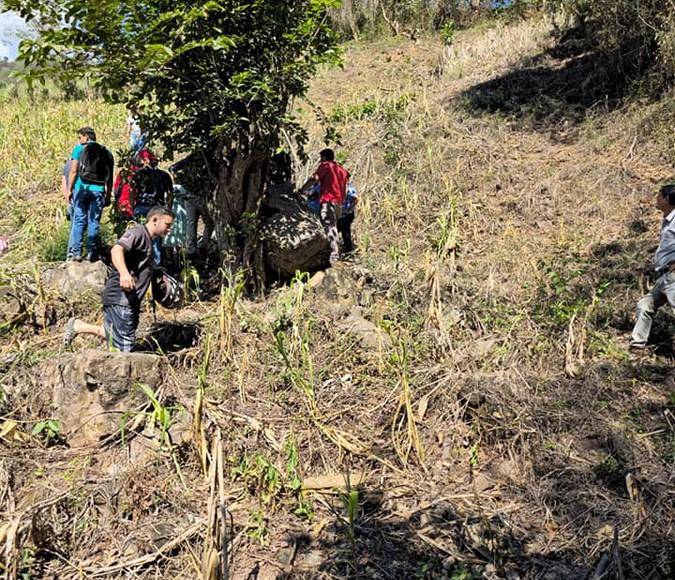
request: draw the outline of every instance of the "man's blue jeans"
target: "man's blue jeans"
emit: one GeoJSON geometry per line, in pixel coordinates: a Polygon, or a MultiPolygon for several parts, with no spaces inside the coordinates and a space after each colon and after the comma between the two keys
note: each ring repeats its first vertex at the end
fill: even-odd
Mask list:
{"type": "Polygon", "coordinates": [[[657,310],[666,304],[670,304],[671,308],[675,307],[675,273],[671,272],[667,272],[658,279],[648,293],[638,302],[637,309],[637,320],[631,336],[631,346],[644,347],[648,340],[654,316],[657,310]]]}
{"type": "Polygon", "coordinates": [[[72,207],[72,218],[68,249],[68,256],[81,256],[82,251],[84,231],[86,226],[88,236],[87,247],[89,252],[96,252],[98,245],[98,239],[100,228],[100,222],[105,200],[105,193],[101,191],[95,191],[86,186],[80,185],[73,194],[72,207]]]}

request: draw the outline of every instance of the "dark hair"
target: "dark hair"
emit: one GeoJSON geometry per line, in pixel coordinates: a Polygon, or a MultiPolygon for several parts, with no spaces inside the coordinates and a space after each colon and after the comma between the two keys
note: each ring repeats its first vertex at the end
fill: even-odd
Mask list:
{"type": "Polygon", "coordinates": [[[675,183],[671,183],[662,186],[660,190],[660,194],[663,198],[667,199],[669,204],[675,206],[675,183]]]}
{"type": "Polygon", "coordinates": [[[334,151],[329,148],[327,148],[320,151],[320,158],[326,161],[334,161],[335,157],[334,151]]]}
{"type": "Polygon", "coordinates": [[[96,141],[96,134],[94,129],[90,127],[86,126],[79,128],[77,132],[79,136],[80,135],[84,135],[88,137],[90,141],[96,141]]]}
{"type": "Polygon", "coordinates": [[[152,207],[148,212],[146,218],[149,222],[151,218],[155,216],[168,216],[172,218],[176,218],[174,212],[170,209],[164,206],[157,205],[152,207]]]}

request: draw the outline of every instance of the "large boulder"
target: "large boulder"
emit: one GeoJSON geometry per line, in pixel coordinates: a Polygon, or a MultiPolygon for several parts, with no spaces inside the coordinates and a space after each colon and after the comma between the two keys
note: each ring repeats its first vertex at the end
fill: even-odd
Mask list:
{"type": "Polygon", "coordinates": [[[93,350],[84,350],[74,353],[65,354],[44,364],[42,368],[42,383],[46,389],[51,389],[55,416],[60,422],[62,432],[73,445],[97,443],[100,439],[119,431],[124,421],[131,422],[136,412],[148,403],[148,399],[138,385],[142,383],[154,391],[161,385],[166,371],[164,359],[156,355],[141,353],[124,353],[93,350]]]}
{"type": "Polygon", "coordinates": [[[93,293],[100,294],[103,289],[107,275],[107,267],[102,261],[92,262],[85,261],[81,262],[68,261],[51,266],[43,271],[42,280],[44,286],[66,297],[77,297],[86,293],[93,293]]]}
{"type": "Polygon", "coordinates": [[[300,196],[294,191],[291,183],[270,188],[264,203],[263,210],[262,237],[264,245],[265,262],[268,270],[285,279],[293,277],[296,271],[312,272],[330,266],[330,245],[318,216],[311,212],[300,196]]]}

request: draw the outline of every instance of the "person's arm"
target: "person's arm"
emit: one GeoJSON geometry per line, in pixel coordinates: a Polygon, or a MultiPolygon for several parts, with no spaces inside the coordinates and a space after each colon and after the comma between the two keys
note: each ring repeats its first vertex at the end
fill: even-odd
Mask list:
{"type": "Polygon", "coordinates": [[[114,169],[114,157],[109,153],[110,170],[108,174],[108,178],[105,187],[105,198],[104,205],[109,206],[111,202],[111,197],[113,185],[114,169]]]}
{"type": "Polygon", "coordinates": [[[67,199],[70,200],[73,192],[78,170],[79,162],[77,159],[72,159],[71,162],[70,171],[68,181],[68,186],[69,194],[67,199]]]}
{"type": "Polygon", "coordinates": [[[314,186],[320,181],[318,174],[319,173],[315,173],[311,176],[310,176],[303,186],[299,189],[302,193],[309,194],[314,186]]]}
{"type": "Polygon", "coordinates": [[[126,291],[131,291],[134,289],[135,283],[133,278],[127,268],[124,255],[125,250],[121,245],[115,244],[111,251],[111,259],[113,264],[119,273],[120,277],[120,287],[126,291]]]}
{"type": "Polygon", "coordinates": [[[71,202],[70,201],[70,189],[68,186],[68,178],[66,175],[62,175],[61,188],[62,192],[67,203],[71,202]]]}

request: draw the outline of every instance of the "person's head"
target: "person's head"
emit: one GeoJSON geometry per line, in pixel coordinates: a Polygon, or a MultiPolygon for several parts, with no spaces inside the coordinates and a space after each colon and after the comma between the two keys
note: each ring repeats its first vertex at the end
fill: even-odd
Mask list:
{"type": "Polygon", "coordinates": [[[158,158],[148,149],[142,149],[137,155],[138,160],[140,165],[146,167],[150,166],[155,167],[158,163],[158,158]]]}
{"type": "Polygon", "coordinates": [[[175,217],[173,212],[169,209],[163,206],[154,206],[148,211],[146,226],[151,237],[155,238],[159,237],[164,238],[169,234],[175,217]]]}
{"type": "Polygon", "coordinates": [[[675,183],[670,183],[662,186],[656,196],[656,207],[666,215],[670,213],[675,207],[675,183]]]}
{"type": "Polygon", "coordinates": [[[320,157],[321,161],[334,161],[335,159],[335,155],[333,150],[329,148],[327,148],[320,151],[320,157]]]}
{"type": "Polygon", "coordinates": [[[83,144],[92,141],[96,141],[96,134],[93,128],[86,126],[78,129],[77,133],[79,141],[83,144]]]}

